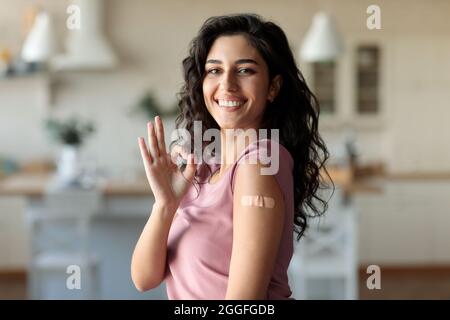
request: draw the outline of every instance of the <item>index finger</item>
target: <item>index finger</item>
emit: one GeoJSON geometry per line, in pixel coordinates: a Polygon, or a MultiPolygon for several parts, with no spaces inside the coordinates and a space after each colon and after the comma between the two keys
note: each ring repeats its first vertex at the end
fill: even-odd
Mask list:
{"type": "Polygon", "coordinates": [[[139,137],[138,139],[138,143],[140,148],[141,155],[144,161],[150,164],[154,161],[148,151],[145,141],[143,137],[139,137]]]}
{"type": "Polygon", "coordinates": [[[165,154],[167,153],[166,150],[164,133],[164,129],[162,121],[159,115],[155,119],[156,128],[156,132],[157,140],[160,152],[160,154],[165,154]]]}

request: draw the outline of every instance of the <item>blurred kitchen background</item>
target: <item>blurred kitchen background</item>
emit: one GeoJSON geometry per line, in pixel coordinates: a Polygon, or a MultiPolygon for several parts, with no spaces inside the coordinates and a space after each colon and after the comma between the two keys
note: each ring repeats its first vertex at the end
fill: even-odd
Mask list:
{"type": "Polygon", "coordinates": [[[220,14],[252,12],[279,23],[287,35],[301,70],[322,104],[321,131],[332,153],[329,169],[337,187],[327,218],[313,224],[305,239],[298,246],[290,268],[290,276],[295,298],[354,299],[450,299],[450,141],[450,2],[445,0],[238,1],[232,0],[161,1],[139,0],[41,0],[0,0],[0,299],[62,299],[85,298],[110,299],[166,299],[164,286],[146,293],[138,293],[130,280],[130,262],[132,251],[151,209],[152,199],[145,178],[136,138],[145,134],[146,122],[153,113],[163,115],[168,139],[174,126],[176,95],[182,84],[181,61],[187,54],[188,45],[206,18],[220,14]]]}

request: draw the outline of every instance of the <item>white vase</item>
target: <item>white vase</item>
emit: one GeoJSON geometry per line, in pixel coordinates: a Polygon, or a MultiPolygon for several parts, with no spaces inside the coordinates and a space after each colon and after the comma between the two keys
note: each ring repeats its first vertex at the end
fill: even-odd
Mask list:
{"type": "Polygon", "coordinates": [[[79,164],[78,166],[79,158],[79,151],[77,147],[72,145],[64,145],[61,150],[60,156],[59,160],[57,164],[57,171],[58,181],[63,184],[68,185],[76,183],[78,179],[79,173],[79,164]]]}

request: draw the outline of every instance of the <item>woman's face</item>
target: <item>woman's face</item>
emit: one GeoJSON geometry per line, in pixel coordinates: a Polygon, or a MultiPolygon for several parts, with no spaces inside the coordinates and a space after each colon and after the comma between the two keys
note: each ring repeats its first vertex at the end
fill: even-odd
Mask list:
{"type": "Polygon", "coordinates": [[[203,93],[206,106],[211,115],[222,129],[240,128],[245,129],[253,128],[258,129],[263,116],[267,101],[274,98],[273,91],[269,87],[269,79],[268,68],[264,60],[256,49],[250,45],[245,37],[241,35],[233,35],[231,36],[221,36],[215,40],[207,56],[205,67],[205,76],[203,82],[203,93]]]}

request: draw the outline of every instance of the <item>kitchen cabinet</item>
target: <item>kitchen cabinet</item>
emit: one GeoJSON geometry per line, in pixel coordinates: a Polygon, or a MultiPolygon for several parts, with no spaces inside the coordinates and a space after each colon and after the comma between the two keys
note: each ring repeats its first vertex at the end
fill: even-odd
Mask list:
{"type": "Polygon", "coordinates": [[[360,263],[364,265],[372,264],[383,265],[421,265],[450,264],[450,179],[424,179],[386,179],[382,182],[383,192],[376,194],[355,194],[354,201],[360,215],[360,263]]]}
{"type": "MultiPolygon", "coordinates": [[[[166,299],[166,292],[164,283],[159,287],[142,294],[134,286],[131,280],[130,268],[131,258],[134,247],[151,211],[153,200],[147,181],[140,180],[132,182],[116,182],[110,181],[100,186],[103,196],[103,201],[100,213],[96,215],[91,227],[90,249],[100,258],[100,267],[99,278],[101,299],[166,299]]],[[[2,269],[28,270],[29,247],[28,231],[26,227],[25,214],[26,210],[41,206],[43,193],[50,177],[46,175],[33,175],[25,174],[6,178],[0,182],[0,260],[2,269]]],[[[64,286],[68,275],[61,273],[56,273],[50,277],[46,277],[44,287],[44,298],[70,299],[77,297],[77,292],[69,290],[64,286]]]]}
{"type": "Polygon", "coordinates": [[[0,197],[0,270],[21,270],[28,264],[28,247],[27,245],[28,241],[24,218],[24,211],[25,203],[23,198],[15,196],[9,197],[0,197]]]}

